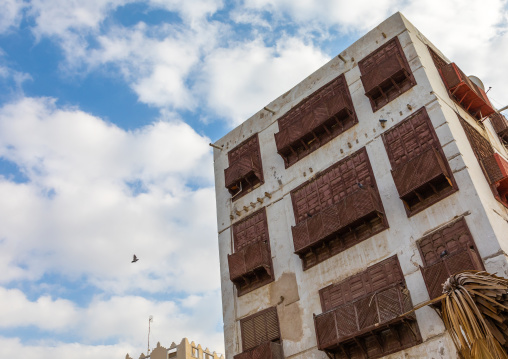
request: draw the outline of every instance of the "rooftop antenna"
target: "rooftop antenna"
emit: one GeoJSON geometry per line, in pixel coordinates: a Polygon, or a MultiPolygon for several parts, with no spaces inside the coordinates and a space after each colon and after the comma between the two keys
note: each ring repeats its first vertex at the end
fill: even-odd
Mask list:
{"type": "Polygon", "coordinates": [[[153,322],[153,317],[154,316],[150,315],[148,321],[149,326],[148,327],[148,344],[147,355],[151,354],[150,353],[150,345],[149,341],[150,335],[150,330],[151,322],[153,322]]]}

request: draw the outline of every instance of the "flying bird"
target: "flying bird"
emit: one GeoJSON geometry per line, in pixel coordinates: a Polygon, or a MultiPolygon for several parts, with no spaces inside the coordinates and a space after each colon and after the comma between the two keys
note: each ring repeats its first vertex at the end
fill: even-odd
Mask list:
{"type": "Polygon", "coordinates": [[[133,261],[132,259],[131,263],[134,263],[138,261],[139,260],[135,254],[133,256],[133,261]]]}

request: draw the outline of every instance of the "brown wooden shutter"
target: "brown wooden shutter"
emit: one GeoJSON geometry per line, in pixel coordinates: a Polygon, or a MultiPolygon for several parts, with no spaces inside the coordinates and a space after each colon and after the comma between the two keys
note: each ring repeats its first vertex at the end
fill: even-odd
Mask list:
{"type": "Polygon", "coordinates": [[[471,125],[462,118],[458,116],[470,143],[474,153],[478,160],[495,198],[508,208],[508,162],[504,158],[494,151],[490,141],[471,125]]]}
{"type": "Polygon", "coordinates": [[[408,215],[415,214],[447,196],[458,189],[447,161],[425,107],[423,107],[413,114],[383,134],[383,140],[392,168],[392,174],[399,196],[404,203],[408,215]]]}
{"type": "Polygon", "coordinates": [[[266,214],[266,208],[264,207],[233,225],[234,254],[228,255],[228,261],[230,277],[238,291],[238,297],[264,285],[274,280],[267,219],[266,214]]]}
{"type": "Polygon", "coordinates": [[[245,318],[240,321],[242,337],[242,341],[243,351],[245,351],[255,347],[265,342],[279,340],[280,336],[279,324],[276,307],[272,307],[245,318]]]}
{"type": "Polygon", "coordinates": [[[307,97],[280,118],[278,120],[279,132],[274,135],[278,153],[284,160],[286,168],[295,163],[300,159],[319,148],[351,127],[358,122],[344,74],[342,74],[307,97]]]}
{"type": "Polygon", "coordinates": [[[388,227],[381,201],[366,149],[363,148],[319,173],[312,179],[302,184],[291,191],[291,196],[296,225],[292,229],[295,252],[299,255],[303,262],[304,270],[378,233],[388,227]]]}
{"type": "Polygon", "coordinates": [[[449,276],[464,270],[484,270],[484,267],[465,219],[461,218],[425,236],[417,242],[418,246],[424,265],[422,272],[430,297],[434,298],[438,296],[442,293],[442,285],[449,276]]]}
{"type": "Polygon", "coordinates": [[[228,161],[229,167],[224,170],[225,176],[225,186],[234,197],[235,200],[251,190],[255,186],[264,183],[261,157],[258,136],[258,134],[255,134],[228,152],[228,161]]]}
{"type": "Polygon", "coordinates": [[[233,227],[234,249],[236,253],[243,248],[253,243],[261,241],[265,241],[269,242],[269,238],[266,214],[266,208],[264,207],[250,215],[241,221],[234,224],[233,227]]]}
{"type": "Polygon", "coordinates": [[[502,142],[508,142],[508,121],[505,116],[501,114],[496,112],[490,116],[490,120],[493,127],[496,132],[500,138],[502,142]]]}
{"type": "Polygon", "coordinates": [[[393,256],[341,282],[320,290],[323,307],[323,313],[314,316],[318,349],[327,351],[342,359],[347,357],[352,358],[380,357],[417,344],[421,342],[421,338],[414,313],[406,314],[413,308],[409,292],[406,287],[397,257],[393,256]],[[336,300],[334,304],[328,301],[335,296],[336,300]]]}
{"type": "Polygon", "coordinates": [[[326,208],[332,204],[336,203],[359,189],[358,183],[362,184],[364,187],[375,186],[375,182],[366,149],[362,149],[338,162],[322,172],[311,181],[307,181],[295,189],[291,191],[291,195],[296,224],[303,221],[326,208]]]}
{"type": "Polygon", "coordinates": [[[414,86],[416,82],[410,68],[397,36],[367,56],[358,63],[361,74],[361,80],[365,90],[365,94],[370,100],[373,111],[376,111],[414,86]]]}
{"type": "Polygon", "coordinates": [[[439,69],[445,67],[448,63],[439,55],[430,47],[428,45],[427,47],[431,55],[433,61],[437,69],[439,69]]]}
{"type": "Polygon", "coordinates": [[[403,282],[404,278],[400,266],[397,256],[393,256],[381,262],[369,267],[365,270],[355,275],[350,277],[343,281],[326,287],[320,290],[321,303],[323,311],[329,310],[344,304],[350,302],[367,294],[378,291],[395,283],[403,282]]]}

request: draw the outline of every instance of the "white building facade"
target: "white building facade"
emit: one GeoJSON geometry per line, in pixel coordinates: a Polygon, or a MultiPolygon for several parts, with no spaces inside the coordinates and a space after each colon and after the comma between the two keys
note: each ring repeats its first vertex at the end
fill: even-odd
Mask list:
{"type": "Polygon", "coordinates": [[[214,156],[226,359],[296,358],[455,358],[456,352],[440,318],[431,307],[424,307],[409,315],[400,317],[414,306],[440,295],[442,281],[459,270],[476,269],[508,277],[508,156],[504,141],[508,136],[508,121],[493,108],[483,90],[470,80],[398,12],[393,15],[289,91],[275,100],[214,144],[214,156]]]}

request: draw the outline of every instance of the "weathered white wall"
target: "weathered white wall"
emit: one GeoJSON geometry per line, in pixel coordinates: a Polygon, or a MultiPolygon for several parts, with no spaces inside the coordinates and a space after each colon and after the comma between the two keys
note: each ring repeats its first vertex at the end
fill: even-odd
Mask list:
{"type": "MultiPolygon", "coordinates": [[[[271,306],[278,305],[285,358],[326,358],[325,354],[317,350],[313,318],[313,313],[322,313],[318,290],[332,283],[340,281],[392,255],[398,256],[414,305],[429,299],[419,266],[423,265],[415,242],[428,231],[441,226],[458,216],[464,215],[488,271],[508,276],[507,251],[508,210],[495,200],[455,113],[474,123],[473,119],[450,99],[426,47],[429,42],[398,12],[341,53],[346,63],[336,57],[288,92],[267,105],[276,115],[263,109],[215,143],[225,150],[214,150],[223,306],[227,359],[242,351],[239,319],[271,306]],[[366,147],[389,224],[388,229],[303,272],[300,259],[295,255],[290,228],[295,222],[290,195],[290,191],[316,174],[362,147],[366,147]],[[425,105],[460,190],[408,219],[390,172],[391,167],[382,141],[381,134],[425,105]],[[277,119],[306,97],[341,73],[345,74],[359,123],[319,149],[285,170],[282,158],[276,152],[274,133],[278,132],[277,119]],[[266,206],[275,277],[275,281],[238,298],[229,277],[227,255],[232,253],[231,225],[262,207],[266,206]],[[415,77],[417,85],[374,113],[364,91],[357,62],[397,35],[415,77]],[[224,169],[228,167],[227,152],[255,132],[259,137],[265,183],[232,203],[230,195],[224,186],[224,169]],[[380,117],[388,120],[384,129],[379,123],[380,117]]],[[[455,349],[438,316],[430,307],[424,307],[416,312],[418,323],[424,341],[421,345],[387,356],[391,358],[446,358],[455,357],[455,349]]],[[[496,142],[500,152],[505,150],[496,142]]],[[[487,125],[492,135],[494,131],[487,125]]]]}

